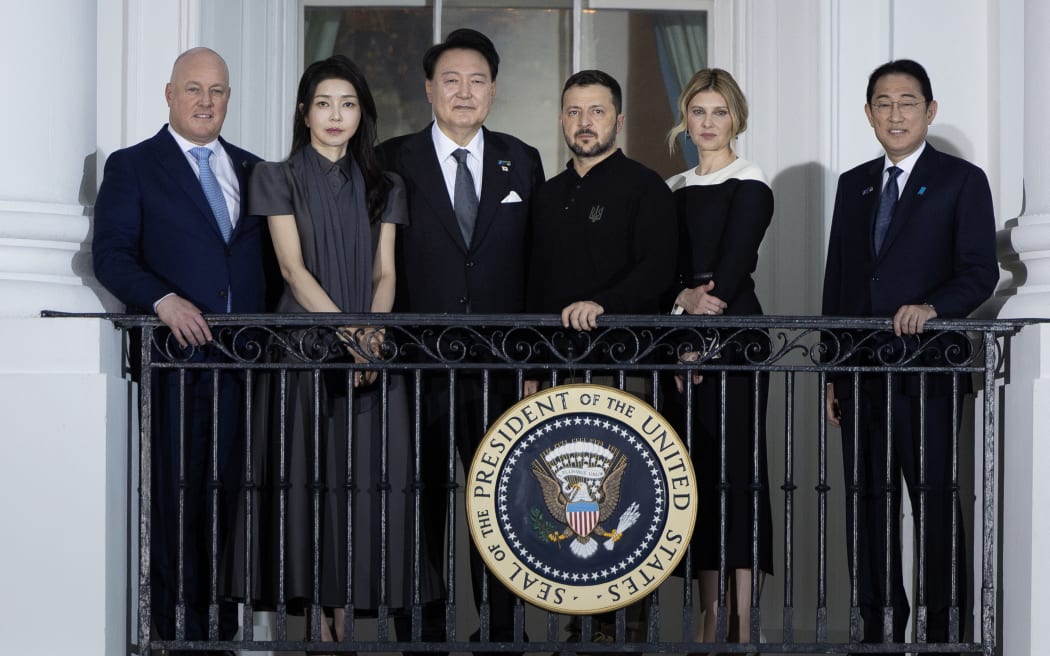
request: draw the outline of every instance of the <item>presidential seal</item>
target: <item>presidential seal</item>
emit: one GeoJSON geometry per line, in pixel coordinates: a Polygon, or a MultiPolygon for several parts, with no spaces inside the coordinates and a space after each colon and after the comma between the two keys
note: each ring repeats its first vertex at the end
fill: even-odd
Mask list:
{"type": "Polygon", "coordinates": [[[696,482],[688,453],[669,423],[649,405],[627,392],[600,385],[564,385],[543,391],[519,401],[492,425],[475,454],[468,476],[466,507],[472,539],[492,572],[511,590],[526,601],[556,613],[583,614],[611,611],[632,603],[654,591],[684,557],[696,516],[696,482]]]}

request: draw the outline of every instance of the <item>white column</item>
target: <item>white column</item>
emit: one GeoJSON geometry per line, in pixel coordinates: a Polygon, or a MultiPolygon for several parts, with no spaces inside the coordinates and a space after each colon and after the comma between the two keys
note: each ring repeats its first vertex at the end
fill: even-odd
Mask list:
{"type": "Polygon", "coordinates": [[[1013,274],[1013,281],[1005,291],[1006,299],[999,316],[1003,318],[1050,317],[1050,150],[1050,125],[1046,120],[1046,109],[1050,100],[1050,45],[1044,36],[1050,27],[1050,4],[1036,0],[1027,0],[1024,4],[1024,81],[1023,94],[1010,94],[1024,104],[1024,202],[1023,215],[1009,223],[1000,236],[1017,257],[1004,256],[1003,266],[1013,274]]]}
{"type": "Polygon", "coordinates": [[[0,430],[6,455],[0,459],[0,514],[6,524],[0,546],[0,627],[5,653],[34,655],[78,653],[93,656],[124,653],[127,643],[127,434],[129,386],[120,378],[120,335],[108,322],[92,319],[39,318],[40,311],[97,312],[117,307],[93,279],[90,257],[90,218],[96,190],[96,2],[83,0],[4,2],[0,14],[6,29],[0,47],[6,103],[0,104],[0,124],[4,125],[4,156],[0,161],[0,430]]]}
{"type": "MultiPolygon", "coordinates": [[[[1050,551],[1050,525],[1045,512],[1045,500],[1050,497],[1050,482],[1045,471],[1050,462],[1050,448],[1045,437],[1050,433],[1050,323],[1027,326],[1010,344],[1009,382],[1006,386],[1003,431],[1002,489],[1003,549],[1010,557],[1003,558],[1001,623],[1003,636],[1002,653],[1036,653],[1046,631],[1043,622],[1050,610],[1050,565],[1044,555],[1050,551]]],[[[1024,107],[1023,154],[1024,200],[1022,216],[1008,221],[1000,234],[1000,244],[1017,255],[1001,255],[1002,265],[1013,277],[1004,287],[1005,302],[999,314],[1000,318],[1050,317],[1050,137],[1050,128],[1045,121],[1045,110],[1050,98],[1050,46],[1044,37],[1050,26],[1050,5],[1039,0],[1025,0],[1023,11],[1023,61],[1003,61],[1003,68],[1023,70],[1023,90],[1009,94],[1024,107]]],[[[1006,20],[1015,19],[1016,9],[1003,9],[1006,20]]]]}
{"type": "Polygon", "coordinates": [[[0,55],[6,63],[3,79],[8,101],[0,105],[0,124],[5,125],[5,157],[0,160],[0,316],[35,316],[44,308],[87,313],[104,309],[95,291],[89,256],[89,213],[95,197],[95,3],[72,0],[46,0],[32,3],[7,3],[3,12],[8,28],[0,45],[0,55]]]}
{"type": "Polygon", "coordinates": [[[95,198],[96,5],[82,0],[44,0],[3,5],[5,36],[0,45],[6,103],[0,104],[0,124],[4,125],[5,158],[0,159],[0,428],[8,453],[0,462],[0,514],[7,523],[0,546],[0,576],[6,592],[0,596],[0,630],[7,652],[29,655],[71,653],[97,655],[118,653],[125,645],[126,438],[116,425],[127,417],[116,400],[121,399],[119,335],[108,323],[85,319],[40,319],[43,308],[76,312],[100,312],[106,307],[92,275],[90,260],[90,210],[95,198]]]}
{"type": "Polygon", "coordinates": [[[1045,512],[1046,501],[1050,496],[1050,478],[1046,474],[1046,467],[1050,460],[1050,413],[1047,409],[1050,402],[1050,324],[1041,324],[1025,328],[1011,343],[1010,375],[1005,394],[1003,441],[1004,445],[1002,518],[1003,550],[1010,556],[1003,558],[1001,623],[1003,637],[1002,654],[1034,654],[1045,638],[1045,627],[1042,623],[1050,610],[1050,565],[1045,557],[1050,550],[1050,525],[1045,512]]]}
{"type": "MultiPolygon", "coordinates": [[[[1034,654],[1045,630],[1042,622],[1050,611],[1050,567],[1044,555],[1050,550],[1050,525],[1043,507],[1050,494],[1046,470],[1050,463],[1050,452],[1046,438],[1050,429],[1050,323],[1027,326],[1010,344],[1010,365],[1005,407],[1003,481],[1003,552],[1011,555],[1003,560],[1003,607],[1001,616],[1004,654],[1034,654]]],[[[1047,183],[1050,172],[1050,126],[1046,126],[1045,111],[1050,98],[1050,46],[1044,37],[1050,26],[1050,4],[1036,0],[1026,0],[1024,7],[1024,61],[1004,61],[1002,65],[1014,71],[1023,70],[1024,94],[1010,94],[1024,106],[1024,207],[1022,216],[1009,220],[1000,235],[1003,267],[1011,276],[1002,293],[1005,302],[999,316],[1003,318],[1050,317],[1050,188],[1047,183]]],[[[1005,20],[1015,20],[1016,9],[1004,9],[1005,20]]]]}
{"type": "Polygon", "coordinates": [[[0,543],[0,578],[5,592],[0,597],[0,635],[4,636],[4,652],[28,656],[60,654],[119,654],[126,645],[127,475],[126,399],[132,395],[128,384],[120,379],[120,336],[107,322],[91,319],[0,318],[0,428],[6,452],[0,460],[0,516],[4,517],[4,536],[0,543]]]}

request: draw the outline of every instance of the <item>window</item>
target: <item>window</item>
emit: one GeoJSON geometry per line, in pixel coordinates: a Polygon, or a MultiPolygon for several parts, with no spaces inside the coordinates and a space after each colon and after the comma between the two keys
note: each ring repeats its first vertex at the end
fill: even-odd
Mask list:
{"type": "Polygon", "coordinates": [[[489,128],[510,133],[540,150],[548,178],[560,171],[569,157],[558,124],[562,83],[574,70],[597,67],[613,75],[623,86],[626,125],[618,143],[627,153],[668,176],[684,169],[693,149],[680,149],[669,157],[664,136],[678,119],[675,103],[682,84],[708,61],[707,28],[712,2],[694,0],[632,1],[616,0],[527,0],[511,4],[480,0],[435,0],[431,2],[372,0],[323,4],[306,0],[303,10],[303,50],[306,63],[338,53],[351,57],[365,73],[377,102],[380,139],[421,130],[432,119],[425,96],[421,60],[426,49],[456,27],[472,27],[491,37],[501,57],[496,102],[486,124],[489,128]]]}

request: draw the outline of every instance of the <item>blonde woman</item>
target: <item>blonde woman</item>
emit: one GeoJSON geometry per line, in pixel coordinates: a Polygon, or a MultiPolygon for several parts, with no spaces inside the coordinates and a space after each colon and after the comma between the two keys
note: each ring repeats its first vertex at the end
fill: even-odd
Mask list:
{"type": "MultiPolygon", "coordinates": [[[[676,201],[680,231],[679,284],[674,302],[684,313],[702,315],[754,315],[762,313],[752,276],[757,264],[759,247],[773,214],[773,194],[758,166],[738,156],[734,149],[736,137],[747,128],[747,101],[733,77],[722,69],[708,68],[695,73],[678,99],[681,122],[668,133],[669,148],[673,151],[680,134],[685,133],[697,152],[699,165],[667,179],[676,201]]],[[[703,617],[698,640],[715,641],[722,516],[721,420],[726,424],[725,511],[726,577],[730,640],[748,642],[752,601],[752,562],[757,555],[759,591],[765,574],[772,572],[771,523],[765,447],[765,420],[768,377],[759,376],[759,395],[755,398],[752,373],[728,374],[725,407],[721,407],[721,374],[711,373],[699,380],[693,398],[692,456],[700,481],[700,508],[693,543],[693,574],[698,579],[703,617]],[[758,514],[753,513],[757,489],[758,514]]],[[[669,394],[669,410],[684,429],[684,396],[669,394]]],[[[728,349],[719,362],[743,362],[743,351],[728,349]]],[[[757,330],[749,335],[758,344],[768,344],[765,334],[757,330]]]]}

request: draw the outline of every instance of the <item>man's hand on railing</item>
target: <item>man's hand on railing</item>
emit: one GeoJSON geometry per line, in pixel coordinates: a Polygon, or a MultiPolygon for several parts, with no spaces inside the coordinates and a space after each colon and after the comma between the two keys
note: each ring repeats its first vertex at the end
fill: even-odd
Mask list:
{"type": "Polygon", "coordinates": [[[561,314],[562,325],[567,328],[571,327],[576,330],[584,331],[588,331],[597,327],[596,318],[604,313],[604,308],[599,304],[593,301],[577,301],[564,308],[561,314]]]}
{"type": "Polygon", "coordinates": [[[937,317],[937,312],[933,305],[928,304],[904,305],[899,308],[893,318],[894,331],[897,336],[923,333],[926,321],[937,317]]]}
{"type": "Polygon", "coordinates": [[[201,346],[212,341],[212,335],[208,325],[199,309],[193,303],[173,293],[166,296],[157,303],[156,310],[159,319],[170,328],[179,345],[185,348],[189,344],[196,346],[201,346]]]}

